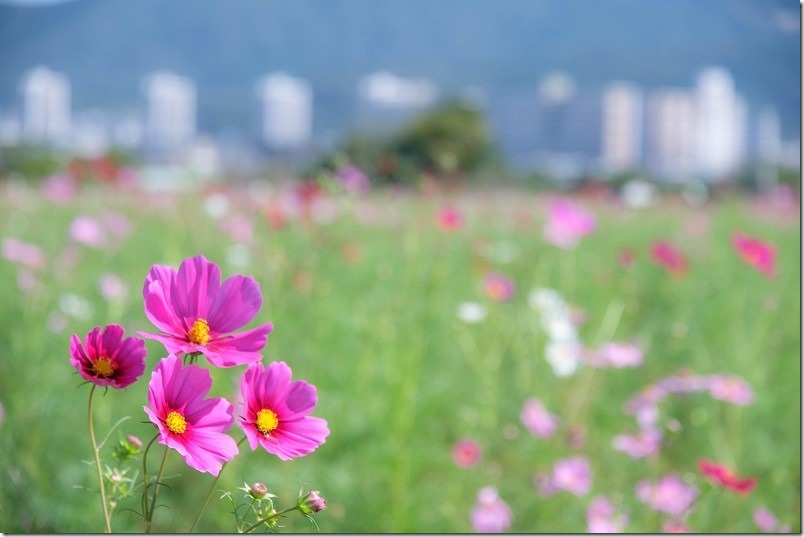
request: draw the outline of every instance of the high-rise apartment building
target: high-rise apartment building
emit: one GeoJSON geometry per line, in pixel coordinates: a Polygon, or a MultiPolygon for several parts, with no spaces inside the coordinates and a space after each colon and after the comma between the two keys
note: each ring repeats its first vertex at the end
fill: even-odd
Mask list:
{"type": "Polygon", "coordinates": [[[604,90],[602,98],[601,158],[604,168],[609,172],[616,172],[638,167],[641,163],[642,157],[643,135],[643,92],[631,84],[623,82],[616,82],[611,84],[604,90]]]}
{"type": "Polygon", "coordinates": [[[23,100],[22,129],[22,138],[28,142],[55,145],[62,145],[68,142],[71,129],[71,95],[70,82],[65,75],[51,70],[45,67],[39,66],[30,71],[23,77],[20,88],[23,100]]]}
{"type": "Polygon", "coordinates": [[[256,93],[261,105],[261,120],[260,129],[261,141],[266,148],[274,152],[285,153],[302,151],[310,146],[313,132],[313,92],[308,82],[278,71],[264,77],[257,82],[256,93]]]}
{"type": "Polygon", "coordinates": [[[189,79],[168,71],[158,71],[147,76],[142,84],[146,100],[146,112],[144,144],[149,151],[163,156],[188,147],[195,138],[197,129],[196,108],[197,101],[195,84],[189,79]]]}

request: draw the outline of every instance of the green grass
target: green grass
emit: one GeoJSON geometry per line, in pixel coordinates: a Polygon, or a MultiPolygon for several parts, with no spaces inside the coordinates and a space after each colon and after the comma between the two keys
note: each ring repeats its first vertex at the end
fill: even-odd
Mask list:
{"type": "MultiPolygon", "coordinates": [[[[243,192],[232,192],[230,208],[253,220],[255,235],[245,267],[226,261],[231,241],[205,212],[201,194],[146,195],[87,186],[72,205],[55,205],[28,188],[8,183],[0,197],[0,234],[41,245],[49,257],[33,293],[19,291],[16,265],[0,259],[0,400],[6,412],[0,431],[0,532],[96,532],[103,527],[87,432],[86,411],[88,391],[67,361],[70,334],[84,335],[94,326],[120,322],[129,334],[153,329],[143,313],[141,286],[152,264],[178,265],[183,259],[200,253],[220,265],[224,278],[239,272],[256,278],[265,300],[254,324],[272,321],[275,327],[264,350],[264,360],[283,360],[319,390],[315,414],[328,420],[332,435],[310,456],[285,463],[264,452],[243,449],[223,473],[217,488],[232,491],[245,482],[264,481],[283,507],[292,503],[301,485],[322,491],[329,508],[315,517],[323,532],[471,532],[469,515],[480,487],[494,485],[515,514],[511,532],[584,532],[588,502],[599,493],[621,503],[630,517],[627,532],[657,532],[662,519],[635,500],[634,484],[674,471],[707,490],[695,467],[699,458],[717,459],[759,479],[757,489],[744,498],[723,490],[708,493],[688,521],[694,532],[753,532],[752,510],[762,504],[800,532],[800,216],[759,213],[748,200],[728,200],[699,211],[670,203],[648,210],[632,211],[599,202],[584,202],[598,217],[598,230],[566,252],[546,243],[541,236],[547,206],[544,197],[512,191],[460,193],[452,201],[464,214],[467,226],[451,235],[435,228],[435,213],[446,199],[379,191],[362,200],[335,198],[339,216],[322,224],[291,219],[283,230],[270,228],[260,207],[243,192]],[[699,394],[669,400],[662,408],[665,417],[677,419],[682,427],[657,459],[633,460],[610,447],[613,435],[637,432],[634,418],[623,413],[623,404],[648,385],[685,367],[698,374],[728,373],[743,376],[754,389],[755,403],[741,408],[699,394]],[[556,379],[544,358],[545,335],[526,297],[536,287],[553,287],[588,317],[580,332],[584,344],[594,348],[607,341],[636,341],[644,348],[645,364],[640,368],[584,370],[569,378],[556,379]],[[533,474],[572,454],[589,457],[593,472],[592,493],[581,500],[565,492],[543,499],[532,486],[533,474]],[[105,211],[124,213],[133,223],[133,233],[105,250],[70,245],[68,226],[77,214],[101,215],[105,211]],[[768,280],[738,259],[729,240],[737,229],[777,246],[779,277],[768,280]],[[518,421],[522,403],[534,395],[563,420],[552,439],[534,439],[518,421]],[[659,237],[677,244],[690,259],[690,273],[674,279],[649,261],[649,246],[659,237]],[[95,310],[87,319],[70,318],[64,331],[52,333],[47,322],[65,292],[85,297],[95,310]],[[488,270],[507,274],[517,285],[510,302],[494,303],[484,296],[481,282],[488,270]],[[450,460],[452,443],[464,436],[475,438],[485,451],[479,466],[462,470],[450,460]],[[122,304],[107,304],[98,291],[98,278],[107,271],[120,275],[131,289],[122,304]],[[488,319],[469,326],[455,316],[457,304],[471,299],[488,307],[488,319]],[[566,440],[571,425],[586,431],[586,445],[571,449],[566,440]],[[616,261],[623,246],[636,251],[636,265],[624,270],[616,261]],[[487,255],[502,248],[519,253],[507,263],[487,255]],[[691,219],[705,218],[706,230],[698,235],[688,232],[691,219]],[[69,265],[69,247],[81,253],[75,266],[69,265]],[[618,321],[602,328],[608,312],[618,321]]],[[[153,524],[156,532],[187,531],[213,479],[189,468],[176,453],[169,454],[168,477],[153,524]]],[[[155,431],[142,410],[151,370],[165,350],[150,340],[146,376],[124,391],[111,391],[95,400],[96,429],[101,438],[120,417],[131,416],[119,430],[150,441],[155,431]]],[[[228,504],[215,495],[198,529],[205,532],[234,531],[228,504]]],[[[123,501],[112,518],[115,532],[142,531],[137,495],[123,501]]],[[[212,395],[234,398],[243,368],[214,370],[212,395]]],[[[309,532],[316,529],[300,516],[285,518],[283,531],[309,532]]],[[[163,450],[155,443],[148,464],[154,474],[163,450]]]]}

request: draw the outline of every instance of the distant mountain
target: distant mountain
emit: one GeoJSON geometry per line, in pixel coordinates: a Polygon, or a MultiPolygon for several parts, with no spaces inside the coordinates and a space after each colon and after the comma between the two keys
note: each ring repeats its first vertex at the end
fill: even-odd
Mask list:
{"type": "Polygon", "coordinates": [[[65,73],[71,78],[74,107],[139,107],[142,103],[140,81],[146,73],[164,67],[193,78],[198,84],[202,127],[215,130],[248,128],[255,109],[254,82],[269,71],[283,70],[311,81],[317,94],[318,129],[336,129],[348,120],[356,82],[362,75],[383,68],[401,75],[433,77],[447,93],[470,84],[492,89],[533,87],[548,72],[559,69],[570,73],[581,87],[597,87],[612,79],[627,79],[646,87],[691,85],[698,70],[709,65],[724,65],[734,74],[737,88],[753,105],[772,104],[780,111],[786,136],[798,135],[800,111],[799,5],[793,0],[225,0],[77,0],[60,4],[32,7],[0,3],[0,110],[19,108],[18,82],[25,71],[39,63],[65,73]]]}

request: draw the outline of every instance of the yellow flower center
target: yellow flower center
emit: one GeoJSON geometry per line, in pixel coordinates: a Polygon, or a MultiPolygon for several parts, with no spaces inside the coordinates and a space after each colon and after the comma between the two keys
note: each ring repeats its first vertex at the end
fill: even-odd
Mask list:
{"type": "Polygon", "coordinates": [[[200,345],[205,345],[210,340],[209,331],[209,325],[205,319],[199,318],[194,323],[187,335],[188,339],[193,343],[200,345]]]}
{"type": "Polygon", "coordinates": [[[105,357],[101,357],[96,360],[92,365],[93,372],[98,376],[103,377],[107,377],[111,376],[114,372],[115,368],[110,359],[105,357]]]}
{"type": "Polygon", "coordinates": [[[182,434],[186,431],[187,423],[185,419],[182,415],[175,411],[171,411],[168,415],[165,421],[166,425],[170,431],[176,434],[182,434]]]}
{"type": "Polygon", "coordinates": [[[275,413],[267,409],[263,409],[258,412],[256,422],[257,429],[264,435],[268,435],[272,431],[278,427],[278,419],[275,413]]]}

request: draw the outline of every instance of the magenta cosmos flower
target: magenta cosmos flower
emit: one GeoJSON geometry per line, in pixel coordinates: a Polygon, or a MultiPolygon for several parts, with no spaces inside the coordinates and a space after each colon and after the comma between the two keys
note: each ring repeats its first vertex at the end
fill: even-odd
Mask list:
{"type": "Polygon", "coordinates": [[[181,262],[178,272],[169,267],[154,265],[146,278],[143,290],[146,317],[158,328],[165,333],[159,334],[140,333],[146,337],[157,340],[164,344],[169,354],[192,353],[202,353],[210,363],[218,367],[231,367],[258,361],[262,358],[260,353],[273,326],[270,322],[249,330],[233,334],[237,330],[249,323],[256,315],[263,303],[258,283],[253,278],[240,275],[232,276],[221,284],[219,267],[200,255],[181,262]]]}
{"type": "Polygon", "coordinates": [[[317,402],[316,387],[304,381],[291,381],[292,371],[285,362],[272,362],[266,367],[261,363],[253,364],[248,367],[241,380],[241,390],[243,398],[244,413],[240,422],[252,450],[256,450],[259,445],[284,461],[309,454],[323,444],[329,433],[327,422],[323,419],[307,415],[314,409],[317,402]]]}
{"type": "Polygon", "coordinates": [[[123,338],[124,330],[121,326],[113,324],[105,327],[96,327],[87,334],[82,344],[79,336],[73,333],[70,344],[70,362],[83,378],[99,386],[110,386],[117,389],[124,388],[137,380],[144,372],[146,364],[145,359],[147,353],[144,340],[134,337],[123,338]]]}
{"type": "Polygon", "coordinates": [[[231,460],[239,452],[236,442],[224,432],[233,424],[233,405],[222,398],[204,399],[212,386],[212,379],[208,370],[196,365],[184,366],[179,358],[171,355],[161,360],[152,374],[148,392],[148,406],[143,407],[149,418],[159,429],[159,442],[177,451],[189,466],[199,471],[218,475],[224,462],[231,460]]]}
{"type": "Polygon", "coordinates": [[[500,302],[507,301],[511,299],[515,291],[515,284],[511,279],[503,275],[495,273],[490,273],[484,279],[484,288],[488,297],[495,301],[500,302]]]}
{"type": "Polygon", "coordinates": [[[568,199],[556,199],[551,205],[549,219],[543,231],[544,238],[551,243],[561,248],[568,249],[574,248],[581,238],[592,233],[597,226],[596,217],[568,199]]]}
{"type": "Polygon", "coordinates": [[[741,233],[736,233],[732,238],[732,243],[739,256],[747,263],[755,268],[765,276],[771,278],[776,276],[776,250],[774,246],[753,237],[748,236],[741,233]]]}

